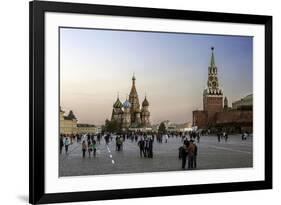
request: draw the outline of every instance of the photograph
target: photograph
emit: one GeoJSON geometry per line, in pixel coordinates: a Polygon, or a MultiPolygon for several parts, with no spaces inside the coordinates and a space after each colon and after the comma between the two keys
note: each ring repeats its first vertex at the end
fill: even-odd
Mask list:
{"type": "Polygon", "coordinates": [[[70,177],[90,175],[97,175],[166,172],[182,171],[187,172],[195,172],[199,170],[240,169],[253,169],[253,100],[255,96],[253,90],[253,36],[174,32],[110,29],[75,27],[66,27],[60,26],[58,30],[58,66],[59,86],[58,119],[59,129],[57,138],[59,177],[70,177]]]}

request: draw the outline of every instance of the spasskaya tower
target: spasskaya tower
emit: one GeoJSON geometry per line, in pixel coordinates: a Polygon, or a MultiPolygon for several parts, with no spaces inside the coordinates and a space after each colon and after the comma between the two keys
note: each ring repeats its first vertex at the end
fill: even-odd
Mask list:
{"type": "Polygon", "coordinates": [[[208,112],[208,122],[211,122],[215,119],[213,119],[216,112],[221,112],[223,109],[223,92],[221,88],[219,86],[217,67],[215,63],[214,50],[214,46],[210,49],[212,50],[211,57],[210,65],[208,68],[208,75],[207,86],[204,90],[203,95],[203,110],[208,112]]]}

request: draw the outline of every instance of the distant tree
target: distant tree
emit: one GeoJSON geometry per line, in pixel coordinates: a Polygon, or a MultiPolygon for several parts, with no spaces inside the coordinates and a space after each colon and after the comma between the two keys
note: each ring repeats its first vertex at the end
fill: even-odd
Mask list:
{"type": "Polygon", "coordinates": [[[167,130],[166,131],[166,127],[164,123],[165,122],[161,122],[158,129],[158,132],[162,134],[165,134],[167,130]]]}
{"type": "Polygon", "coordinates": [[[102,133],[106,132],[106,126],[104,125],[101,126],[102,133]]]}
{"type": "Polygon", "coordinates": [[[109,132],[113,133],[120,132],[121,128],[119,123],[115,120],[108,121],[110,120],[106,119],[104,127],[104,130],[107,132],[109,132]]]}

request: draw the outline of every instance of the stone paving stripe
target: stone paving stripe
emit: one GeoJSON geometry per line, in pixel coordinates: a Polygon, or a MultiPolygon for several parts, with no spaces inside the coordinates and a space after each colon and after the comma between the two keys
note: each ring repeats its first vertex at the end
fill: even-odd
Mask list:
{"type": "Polygon", "coordinates": [[[218,149],[230,151],[244,153],[249,154],[253,154],[250,152],[244,151],[233,149],[222,147],[212,146],[208,146],[216,149],[218,149]]]}
{"type": "Polygon", "coordinates": [[[115,162],[116,161],[112,160],[112,164],[115,164],[115,162]]]}

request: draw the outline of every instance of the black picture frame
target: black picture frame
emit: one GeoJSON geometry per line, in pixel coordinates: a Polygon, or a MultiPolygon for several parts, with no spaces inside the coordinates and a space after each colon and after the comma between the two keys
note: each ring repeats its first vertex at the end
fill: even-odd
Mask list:
{"type": "Polygon", "coordinates": [[[30,81],[30,108],[29,106],[30,138],[29,150],[30,154],[29,171],[29,203],[36,204],[83,201],[116,199],[146,197],[207,193],[251,190],[272,189],[272,17],[270,16],[222,13],[193,11],[147,8],[85,4],[39,1],[33,1],[29,3],[30,21],[29,35],[30,49],[30,75],[29,73],[30,81]],[[64,193],[45,193],[45,147],[44,143],[45,119],[45,74],[44,65],[45,61],[44,56],[44,37],[45,27],[44,16],[45,12],[79,13],[84,14],[92,14],[117,16],[143,17],[169,19],[193,20],[213,22],[241,23],[246,24],[257,24],[265,26],[265,120],[265,180],[261,181],[254,181],[231,183],[208,184],[192,185],[129,189],[64,193]]]}

